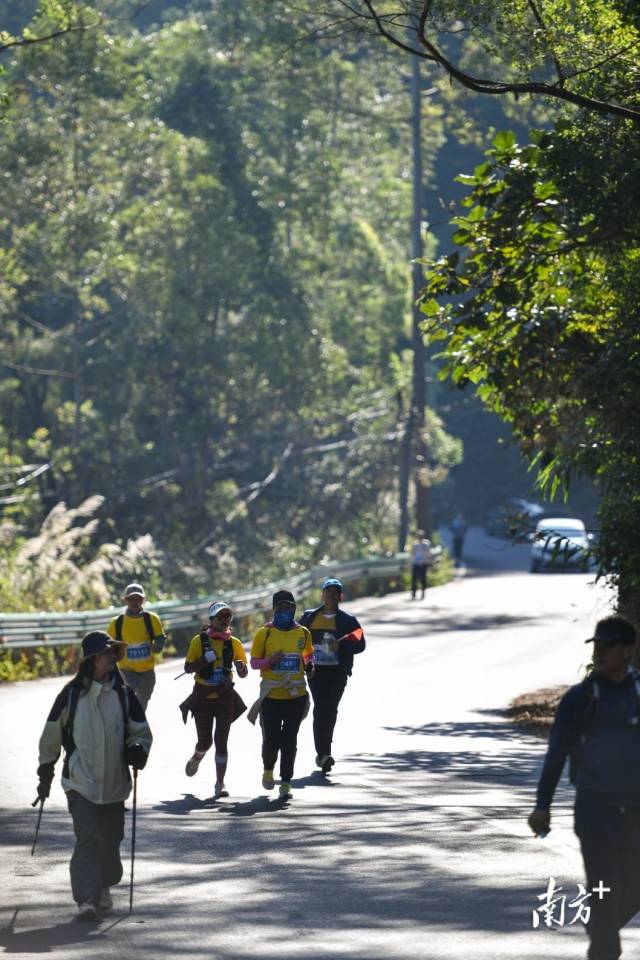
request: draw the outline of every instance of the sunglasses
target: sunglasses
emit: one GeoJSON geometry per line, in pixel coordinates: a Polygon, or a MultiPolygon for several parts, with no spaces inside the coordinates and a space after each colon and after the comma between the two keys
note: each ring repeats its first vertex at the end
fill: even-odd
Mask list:
{"type": "Polygon", "coordinates": [[[231,620],[233,615],[231,612],[222,612],[218,614],[212,619],[228,620],[231,620]]]}

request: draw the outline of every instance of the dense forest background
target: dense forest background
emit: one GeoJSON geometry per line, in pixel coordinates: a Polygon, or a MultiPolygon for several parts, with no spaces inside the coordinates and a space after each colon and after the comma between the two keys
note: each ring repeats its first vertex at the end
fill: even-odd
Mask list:
{"type": "MultiPolygon", "coordinates": [[[[146,575],[156,594],[208,592],[286,575],[313,561],[397,548],[399,447],[410,394],[410,278],[411,156],[409,66],[383,45],[352,34],[314,37],[313,23],[284,3],[156,2],[93,4],[105,17],[94,27],[4,55],[5,122],[0,127],[0,489],[6,595],[12,557],[57,502],[80,511],[53,527],[66,535],[89,518],[73,541],[74,564],[102,549],[100,576],[146,575]],[[120,563],[108,566],[116,544],[120,563]]],[[[438,381],[433,351],[428,366],[429,477],[435,527],[460,510],[476,523],[506,495],[527,495],[533,481],[502,422],[472,394],[438,381]]],[[[474,170],[498,130],[508,128],[526,138],[528,128],[550,123],[542,104],[483,99],[451,86],[441,75],[424,70],[423,116],[425,234],[428,254],[435,258],[451,247],[451,218],[464,192],[455,175],[474,170]]],[[[35,12],[36,4],[0,1],[0,26],[19,31],[35,12]]],[[[473,63],[474,40],[467,36],[462,54],[473,63]]],[[[75,603],[97,602],[90,588],[75,603]]],[[[583,513],[591,508],[587,497],[576,498],[583,513]]]]}

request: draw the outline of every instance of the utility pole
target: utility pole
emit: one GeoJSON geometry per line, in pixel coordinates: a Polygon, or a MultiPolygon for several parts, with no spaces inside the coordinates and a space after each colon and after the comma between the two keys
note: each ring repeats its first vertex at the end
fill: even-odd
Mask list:
{"type": "MultiPolygon", "coordinates": [[[[423,529],[429,536],[431,529],[429,488],[421,473],[421,468],[428,469],[428,448],[425,436],[425,418],[426,396],[425,364],[426,352],[421,326],[423,316],[416,302],[424,284],[423,270],[420,262],[423,254],[422,229],[422,152],[421,129],[421,83],[420,58],[414,55],[411,59],[411,76],[410,85],[413,170],[411,244],[412,274],[412,380],[411,397],[401,449],[400,478],[400,512],[399,551],[405,550],[408,531],[408,500],[410,479],[413,472],[415,488],[415,513],[416,529],[423,529]]],[[[415,41],[414,31],[410,30],[410,40],[415,41]]]]}

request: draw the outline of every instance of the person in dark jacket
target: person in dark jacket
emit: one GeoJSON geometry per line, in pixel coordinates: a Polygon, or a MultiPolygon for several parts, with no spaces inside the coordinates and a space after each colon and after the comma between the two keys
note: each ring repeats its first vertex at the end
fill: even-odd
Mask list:
{"type": "Polygon", "coordinates": [[[316,765],[327,774],[335,764],[331,754],[333,737],[340,702],[353,666],[353,657],[365,649],[364,632],[357,619],[339,608],[339,604],[343,597],[343,585],[338,578],[327,578],[322,585],[322,603],[319,607],[305,611],[300,622],[310,630],[314,647],[315,672],[309,683],[314,705],[313,718],[313,729],[316,754],[316,765]]]}
{"type": "Polygon", "coordinates": [[[77,673],[58,695],[48,716],[39,744],[38,797],[43,802],[49,795],[56,762],[62,748],[65,754],[61,780],[72,819],[76,841],[70,864],[72,894],[78,906],[78,917],[91,920],[101,911],[111,910],[113,903],[110,888],[120,881],[123,871],[119,849],[124,833],[124,803],[131,790],[130,766],[137,770],[144,768],[153,738],[142,707],[133,691],[124,684],[116,664],[125,655],[125,644],[113,640],[106,632],[94,631],[87,634],[82,641],[82,657],[77,673]]]}
{"type": "Polygon", "coordinates": [[[549,829],[551,803],[567,757],[571,757],[570,776],[576,788],[574,828],[579,839],[585,867],[591,911],[587,929],[590,941],[588,960],[618,960],[621,954],[620,931],[640,909],[640,675],[631,666],[636,637],[635,628],[621,616],[611,616],[598,622],[594,636],[587,641],[594,643],[593,670],[586,680],[566,691],[558,706],[538,787],[536,805],[527,822],[535,834],[544,836],[549,829]]]}

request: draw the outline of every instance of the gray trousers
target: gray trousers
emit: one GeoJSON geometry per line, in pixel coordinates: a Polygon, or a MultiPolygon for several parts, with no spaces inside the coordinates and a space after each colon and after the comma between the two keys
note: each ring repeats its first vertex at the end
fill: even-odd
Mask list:
{"type": "Polygon", "coordinates": [[[153,670],[139,672],[121,669],[121,673],[127,685],[134,690],[137,698],[145,712],[156,682],[156,678],[155,671],[153,670]]]}
{"type": "Polygon", "coordinates": [[[93,804],[74,790],[67,794],[68,807],[72,817],[76,842],[70,864],[71,887],[74,900],[79,904],[89,902],[97,905],[103,890],[119,882],[123,872],[119,849],[124,833],[124,802],[105,804],[93,804]]]}

